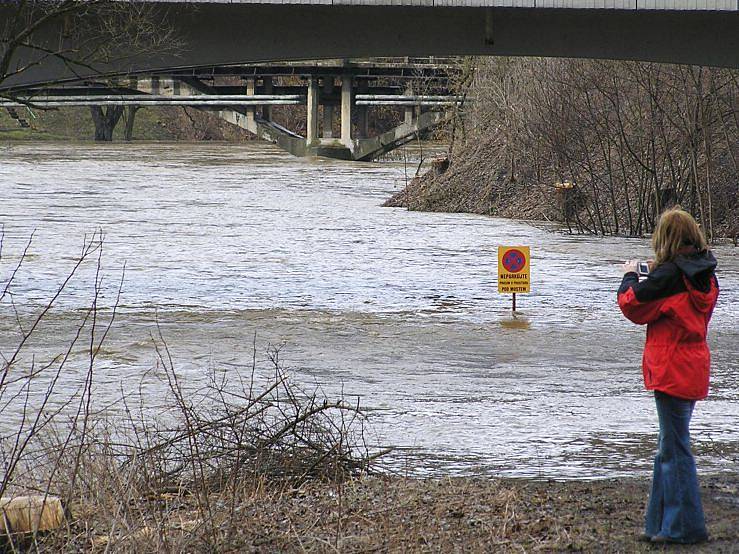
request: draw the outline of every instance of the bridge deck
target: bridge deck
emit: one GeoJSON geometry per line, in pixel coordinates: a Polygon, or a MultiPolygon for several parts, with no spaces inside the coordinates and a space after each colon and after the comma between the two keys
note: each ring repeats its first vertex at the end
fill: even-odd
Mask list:
{"type": "MultiPolygon", "coordinates": [[[[144,52],[94,64],[70,64],[65,58],[50,58],[0,82],[0,89],[83,79],[95,75],[129,75],[208,67],[265,64],[279,60],[404,56],[450,56],[465,55],[584,57],[590,58],[636,60],[739,68],[739,0],[301,0],[228,0],[181,0],[173,5],[166,0],[140,0],[153,2],[153,17],[161,17],[183,46],[153,54],[144,52]]],[[[59,36],[65,36],[62,21],[39,33],[44,49],[59,49],[59,36]]],[[[19,50],[10,67],[20,66],[39,54],[19,50]]],[[[0,21],[13,10],[0,2],[0,21]]],[[[75,51],[72,43],[65,51],[75,51]]]]}
{"type": "Polygon", "coordinates": [[[395,6],[418,7],[468,7],[472,8],[487,7],[591,9],[648,10],[678,10],[739,11],[739,0],[144,0],[148,2],[164,3],[169,2],[203,4],[210,3],[233,4],[270,4],[331,6],[395,6]]]}

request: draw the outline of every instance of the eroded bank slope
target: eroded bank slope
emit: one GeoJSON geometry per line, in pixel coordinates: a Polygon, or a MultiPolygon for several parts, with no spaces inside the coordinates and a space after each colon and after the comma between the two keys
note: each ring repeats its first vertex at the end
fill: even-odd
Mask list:
{"type": "Polygon", "coordinates": [[[630,62],[491,58],[478,60],[468,95],[474,100],[453,121],[451,163],[438,162],[435,170],[416,180],[386,204],[418,210],[480,213],[506,217],[561,220],[574,230],[586,233],[629,236],[649,234],[662,210],[677,203],[695,215],[710,239],[739,234],[739,120],[736,116],[739,99],[739,72],[731,70],[630,62]]]}

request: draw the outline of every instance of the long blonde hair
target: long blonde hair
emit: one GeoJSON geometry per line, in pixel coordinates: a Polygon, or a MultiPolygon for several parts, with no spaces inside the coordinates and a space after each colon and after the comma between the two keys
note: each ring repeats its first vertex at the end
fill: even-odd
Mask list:
{"type": "Polygon", "coordinates": [[[684,252],[686,248],[692,247],[699,251],[705,250],[707,246],[706,240],[699,226],[693,217],[687,212],[677,206],[664,212],[660,217],[652,237],[652,245],[655,255],[655,261],[656,265],[674,261],[679,254],[684,252]]]}

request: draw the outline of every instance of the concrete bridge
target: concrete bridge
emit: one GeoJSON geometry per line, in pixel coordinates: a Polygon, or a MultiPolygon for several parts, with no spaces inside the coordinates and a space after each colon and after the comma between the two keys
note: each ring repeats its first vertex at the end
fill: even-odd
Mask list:
{"type": "MultiPolygon", "coordinates": [[[[175,52],[133,57],[91,67],[47,55],[63,46],[65,51],[74,52],[78,45],[64,43],[64,22],[48,27],[33,38],[45,48],[45,52],[20,51],[10,67],[43,57],[43,62],[0,84],[0,89],[104,74],[158,73],[174,68],[193,68],[281,60],[407,56],[486,55],[507,56],[548,56],[626,59],[731,67],[739,67],[739,0],[227,0],[172,2],[165,0],[145,0],[154,6],[154,16],[173,31],[184,45],[175,52]]],[[[0,4],[0,22],[13,10],[12,4],[0,4]]]]}
{"type": "Polygon", "coordinates": [[[129,108],[127,123],[132,130],[132,119],[137,108],[160,106],[188,106],[211,113],[297,156],[311,155],[357,161],[370,161],[412,140],[443,122],[454,113],[447,109],[461,103],[462,98],[449,93],[449,80],[460,72],[456,59],[404,59],[329,60],[215,67],[184,71],[172,70],[163,75],[116,78],[115,83],[89,82],[85,85],[43,86],[26,89],[14,99],[0,99],[0,109],[6,108],[22,126],[23,121],[17,110],[26,106],[40,109],[88,106],[104,109],[95,120],[96,126],[108,127],[109,137],[125,106],[129,108]],[[284,106],[305,106],[305,123],[292,129],[279,124],[272,111],[284,106]],[[369,129],[369,110],[374,107],[391,107],[400,120],[390,129],[369,129]],[[108,118],[111,108],[118,109],[114,122],[108,118]]]}
{"type": "MultiPolygon", "coordinates": [[[[181,45],[169,52],[122,55],[116,62],[76,64],[74,55],[56,56],[54,52],[74,53],[90,62],[64,29],[68,21],[50,25],[32,37],[36,50],[20,49],[9,65],[10,70],[28,64],[27,69],[0,82],[0,92],[13,93],[44,84],[152,75],[168,77],[187,99],[180,102],[217,112],[219,116],[298,155],[313,154],[361,160],[370,159],[413,138],[419,132],[432,127],[445,118],[443,111],[423,109],[425,105],[443,101],[406,96],[394,94],[382,101],[406,106],[404,123],[375,137],[368,137],[361,122],[374,95],[357,78],[356,68],[342,67],[310,72],[283,64],[282,69],[306,77],[306,87],[296,95],[307,108],[306,137],[276,124],[270,116],[270,106],[289,99],[272,97],[272,76],[263,70],[269,61],[341,58],[477,55],[585,57],[683,63],[739,68],[739,0],[196,0],[190,1],[142,0],[152,7],[152,17],[176,36],[181,45]],[[257,71],[230,103],[214,104],[218,92],[202,82],[202,73],[246,75],[250,68],[257,71]],[[334,137],[330,122],[335,110],[340,111],[340,133],[334,137]],[[319,136],[319,105],[323,108],[323,134],[319,136]],[[261,100],[255,99],[257,81],[263,88],[261,100]],[[352,114],[359,114],[359,124],[353,133],[352,114]],[[194,96],[211,97],[210,106],[194,96]]],[[[0,4],[0,22],[14,9],[8,4],[0,4]]],[[[109,100],[121,103],[148,102],[139,98],[109,100]]],[[[123,94],[151,93],[133,86],[123,94]]]]}

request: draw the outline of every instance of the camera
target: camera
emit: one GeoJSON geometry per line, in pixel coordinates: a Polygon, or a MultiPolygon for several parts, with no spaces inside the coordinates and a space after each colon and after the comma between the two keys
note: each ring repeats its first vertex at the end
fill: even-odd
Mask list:
{"type": "Polygon", "coordinates": [[[650,272],[649,263],[647,262],[637,262],[637,271],[638,275],[643,276],[647,276],[650,272]]]}

